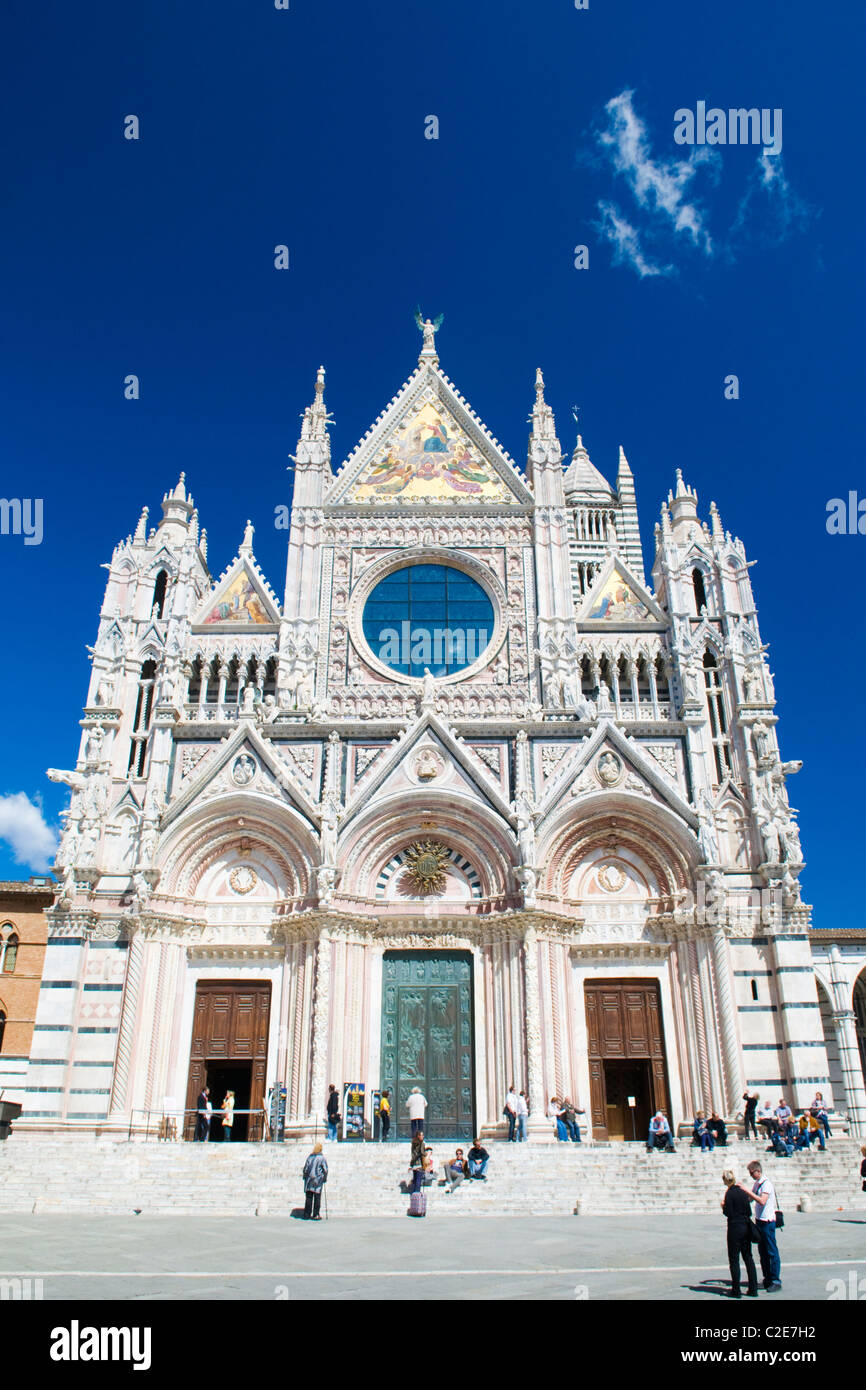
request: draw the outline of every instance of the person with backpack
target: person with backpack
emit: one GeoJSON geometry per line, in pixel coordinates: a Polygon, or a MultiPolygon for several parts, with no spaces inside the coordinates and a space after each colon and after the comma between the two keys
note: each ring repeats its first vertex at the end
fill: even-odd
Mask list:
{"type": "Polygon", "coordinates": [[[305,1199],[304,1219],[321,1220],[320,1212],[321,1195],[328,1176],[328,1164],[322,1153],[322,1145],[317,1143],[305,1162],[302,1175],[304,1183],[305,1199]]]}

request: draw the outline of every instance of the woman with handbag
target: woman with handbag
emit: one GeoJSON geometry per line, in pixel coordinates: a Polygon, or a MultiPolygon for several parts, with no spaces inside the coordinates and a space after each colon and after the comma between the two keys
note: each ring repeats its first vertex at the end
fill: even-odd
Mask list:
{"type": "Polygon", "coordinates": [[[736,1179],[733,1171],[727,1170],[722,1175],[727,1191],[721,1204],[723,1213],[727,1219],[727,1246],[731,1279],[730,1298],[740,1298],[740,1256],[742,1255],[747,1277],[747,1297],[758,1297],[757,1274],[751,1247],[753,1239],[757,1242],[757,1232],[752,1232],[751,1205],[750,1200],[736,1184],[736,1179]]]}

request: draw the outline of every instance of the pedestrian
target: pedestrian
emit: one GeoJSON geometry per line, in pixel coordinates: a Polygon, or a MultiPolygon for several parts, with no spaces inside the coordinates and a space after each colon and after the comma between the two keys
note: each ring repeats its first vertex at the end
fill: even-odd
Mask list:
{"type": "Polygon", "coordinates": [[[747,1092],[743,1096],[743,1100],[746,1102],[744,1110],[744,1133],[743,1137],[746,1142],[749,1138],[749,1131],[751,1127],[755,1140],[758,1136],[755,1120],[757,1105],[759,1098],[758,1092],[751,1095],[747,1092]]]}
{"type": "Polygon", "coordinates": [[[747,1166],[753,1182],[751,1189],[744,1183],[737,1184],[755,1204],[755,1218],[757,1229],[764,1290],[776,1292],[782,1288],[780,1277],[781,1267],[776,1238],[777,1220],[777,1201],[773,1183],[763,1176],[761,1163],[754,1161],[747,1166]]]}
{"type": "Polygon", "coordinates": [[[227,1091],[226,1095],[223,1102],[222,1127],[222,1137],[223,1141],[230,1141],[232,1137],[232,1129],[234,1113],[235,1095],[234,1091],[227,1091]]]}
{"type": "Polygon", "coordinates": [[[212,1115],[212,1105],[209,1099],[210,1091],[209,1086],[204,1086],[197,1099],[197,1113],[194,1136],[194,1141],[205,1142],[209,1141],[212,1115]]]}
{"type": "Polygon", "coordinates": [[[736,1185],[736,1179],[733,1171],[727,1170],[721,1174],[727,1190],[721,1204],[723,1213],[727,1219],[727,1246],[731,1278],[731,1298],[740,1298],[740,1256],[742,1255],[747,1277],[747,1297],[758,1297],[757,1276],[751,1247],[752,1239],[751,1205],[749,1197],[736,1185]]]}
{"type": "Polygon", "coordinates": [[[462,1184],[465,1178],[469,1176],[469,1169],[461,1148],[457,1148],[453,1159],[444,1165],[445,1180],[448,1185],[448,1195],[451,1195],[456,1187],[462,1184]]]}
{"type": "Polygon", "coordinates": [[[487,1181],[486,1172],[489,1161],[489,1153],[481,1144],[480,1138],[476,1137],[473,1141],[473,1145],[468,1152],[467,1161],[470,1177],[477,1180],[487,1181]]]}
{"type": "Polygon", "coordinates": [[[518,1142],[526,1142],[528,1135],[527,1131],[528,1125],[528,1118],[529,1112],[527,1099],[524,1090],[518,1094],[517,1105],[518,1142]]]}
{"type": "Polygon", "coordinates": [[[380,1134],[382,1143],[387,1140],[390,1127],[390,1117],[391,1113],[390,1092],[384,1089],[381,1096],[379,1109],[380,1117],[380,1134]]]}
{"type": "Polygon", "coordinates": [[[693,1143],[700,1146],[701,1152],[712,1151],[714,1147],[714,1136],[710,1131],[703,1111],[699,1109],[693,1123],[693,1143]]]}
{"type": "Polygon", "coordinates": [[[411,1143],[410,1160],[410,1170],[412,1175],[411,1184],[411,1193],[417,1193],[421,1191],[424,1177],[426,1156],[423,1130],[418,1130],[413,1135],[411,1143]]]}
{"type": "Polygon", "coordinates": [[[339,1104],[339,1097],[335,1084],[330,1084],[326,1105],[327,1138],[331,1141],[337,1141],[337,1127],[340,1121],[339,1104]]]}
{"type": "Polygon", "coordinates": [[[328,1177],[328,1164],[323,1156],[321,1143],[316,1143],[311,1153],[306,1159],[303,1170],[305,1197],[304,1219],[321,1220],[320,1209],[322,1192],[328,1177]]]}
{"type": "Polygon", "coordinates": [[[406,1104],[406,1108],[409,1113],[411,1134],[413,1137],[423,1130],[424,1119],[427,1106],[427,1102],[419,1087],[415,1086],[411,1091],[406,1104]]]}
{"type": "Polygon", "coordinates": [[[508,1124],[508,1139],[511,1143],[515,1141],[515,1137],[518,1109],[518,1098],[514,1087],[514,1083],[511,1082],[506,1096],[505,1107],[503,1112],[508,1124]]]}

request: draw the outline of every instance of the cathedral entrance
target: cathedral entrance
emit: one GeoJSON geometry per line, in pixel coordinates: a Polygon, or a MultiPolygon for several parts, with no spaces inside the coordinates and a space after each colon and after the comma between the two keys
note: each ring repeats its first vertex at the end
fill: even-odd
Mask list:
{"type": "MultiPolygon", "coordinates": [[[[235,1111],[253,1111],[251,1115],[237,1114],[232,1131],[232,1141],[261,1139],[263,1131],[262,1104],[265,1086],[271,982],[201,981],[197,983],[186,1107],[188,1112],[194,1110],[199,1093],[204,1085],[210,1086],[210,1098],[215,1114],[211,1129],[211,1140],[222,1140],[221,1116],[216,1113],[221,1108],[227,1091],[233,1091],[235,1111]]],[[[184,1138],[193,1139],[195,1116],[187,1113],[184,1138]]]]}
{"type": "Polygon", "coordinates": [[[428,1101],[424,1131],[428,1138],[472,1140],[475,1132],[474,1097],[474,1041],[472,957],[468,952],[389,952],[384,956],[381,1049],[381,1088],[390,1090],[392,1102],[392,1129],[396,1139],[409,1139],[411,1126],[405,1104],[413,1087],[418,1086],[428,1101]]]}
{"type": "Polygon", "coordinates": [[[650,1117],[658,1109],[665,1110],[670,1120],[669,1095],[659,985],[657,980],[612,979],[608,981],[590,980],[585,983],[585,994],[593,1138],[603,1140],[618,1139],[646,1141],[650,1117]]]}

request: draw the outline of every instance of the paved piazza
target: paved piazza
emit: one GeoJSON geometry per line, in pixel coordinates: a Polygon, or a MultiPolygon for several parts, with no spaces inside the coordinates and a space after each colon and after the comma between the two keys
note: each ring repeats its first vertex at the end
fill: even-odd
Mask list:
{"type": "MultiPolygon", "coordinates": [[[[311,1224],[284,1218],[201,1218],[38,1215],[0,1218],[0,1278],[42,1278],[44,1299],[217,1300],[400,1300],[408,1298],[478,1300],[690,1300],[717,1305],[727,1286],[724,1221],[720,1217],[645,1216],[636,1230],[634,1217],[512,1218],[345,1219],[311,1224]]],[[[853,1285],[866,1295],[866,1214],[853,1211],[831,1214],[793,1215],[781,1236],[783,1294],[760,1296],[762,1302],[789,1300],[829,1301],[833,1288],[850,1298],[853,1285]]]]}

